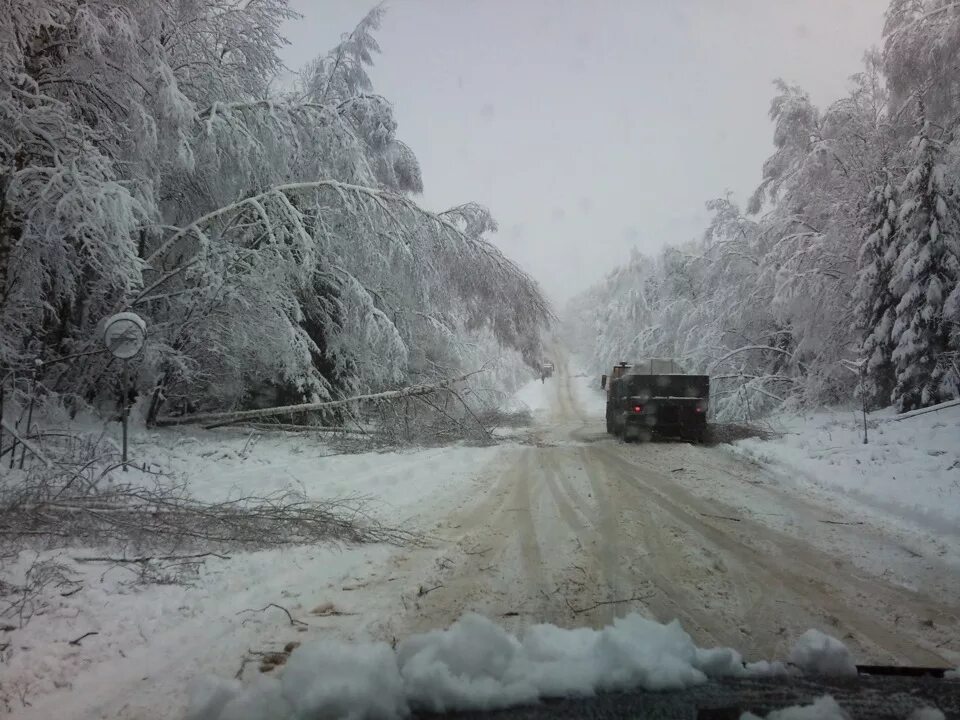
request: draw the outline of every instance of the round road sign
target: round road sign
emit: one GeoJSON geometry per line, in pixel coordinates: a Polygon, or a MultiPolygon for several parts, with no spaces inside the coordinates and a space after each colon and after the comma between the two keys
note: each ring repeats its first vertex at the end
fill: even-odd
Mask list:
{"type": "Polygon", "coordinates": [[[138,315],[131,312],[124,312],[111,316],[105,323],[103,334],[104,343],[113,356],[120,359],[128,359],[137,355],[143,348],[146,336],[146,322],[138,315]]]}

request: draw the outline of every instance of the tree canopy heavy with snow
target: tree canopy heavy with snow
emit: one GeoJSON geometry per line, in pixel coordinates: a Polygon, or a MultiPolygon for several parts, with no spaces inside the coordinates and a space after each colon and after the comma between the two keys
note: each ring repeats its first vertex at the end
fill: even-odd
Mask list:
{"type": "MultiPolygon", "coordinates": [[[[178,398],[220,407],[255,403],[265,399],[316,400],[347,389],[374,389],[453,374],[492,342],[534,363],[549,310],[536,284],[486,239],[497,227],[486,210],[470,202],[442,213],[426,212],[410,198],[423,187],[414,152],[399,140],[389,101],[374,93],[367,71],[378,49],[373,35],[383,11],[377,6],[335,48],[304,67],[291,87],[279,89],[281,24],[295,16],[283,0],[239,4],[225,0],[135,0],[120,4],[103,0],[12,0],[0,25],[0,375],[100,349],[97,325],[112,313],[130,309],[146,317],[150,329],[147,350],[136,368],[138,388],[151,397],[151,415],[178,398]]],[[[88,401],[101,400],[120,370],[101,353],[79,361],[45,364],[41,380],[50,391],[88,401]]]]}
{"type": "Polygon", "coordinates": [[[703,237],[650,258],[634,254],[602,282],[571,302],[567,325],[578,344],[591,348],[590,360],[597,372],[617,361],[646,356],[672,356],[714,377],[715,410],[722,416],[744,418],[787,402],[832,403],[864,393],[874,407],[893,403],[904,410],[960,395],[960,109],[956,70],[960,58],[960,4],[946,0],[893,0],[887,12],[882,49],[866,52],[863,70],[852,78],[850,94],[824,109],[816,108],[802,89],[779,80],[770,111],[775,150],[762,167],[762,180],[744,214],[728,197],[707,203],[714,217],[703,237]],[[867,377],[849,371],[863,363],[867,377]]]}

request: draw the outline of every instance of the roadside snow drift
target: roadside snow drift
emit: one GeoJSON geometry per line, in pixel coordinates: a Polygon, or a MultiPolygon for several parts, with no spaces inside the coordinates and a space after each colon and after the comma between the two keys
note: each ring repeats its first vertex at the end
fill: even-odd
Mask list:
{"type": "Polygon", "coordinates": [[[335,641],[308,645],[295,649],[280,677],[265,677],[244,689],[238,682],[211,678],[202,679],[192,688],[188,720],[273,720],[277,718],[400,718],[412,711],[490,710],[534,702],[547,697],[589,696],[603,690],[677,690],[705,682],[708,677],[786,672],[781,663],[759,663],[745,666],[739,653],[729,648],[698,649],[677,621],[665,625],[631,614],[602,629],[563,629],[547,624],[530,626],[519,639],[482,616],[470,613],[448,628],[409,637],[394,650],[384,643],[343,644],[335,641]]]}
{"type": "Polygon", "coordinates": [[[737,450],[751,459],[777,466],[786,478],[801,485],[809,484],[824,490],[842,493],[855,500],[859,507],[877,511],[929,530],[955,534],[960,523],[960,404],[907,417],[893,415],[890,409],[868,415],[868,444],[863,443],[862,416],[852,412],[819,412],[807,417],[786,417],[773,426],[783,436],[770,440],[744,439],[736,443],[737,450]]]}

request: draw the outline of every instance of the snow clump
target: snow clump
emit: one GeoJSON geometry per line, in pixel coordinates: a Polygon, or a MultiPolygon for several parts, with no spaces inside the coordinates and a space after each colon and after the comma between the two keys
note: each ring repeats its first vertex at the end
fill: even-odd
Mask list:
{"type": "MultiPolygon", "coordinates": [[[[785,674],[788,668],[781,662],[744,663],[740,653],[730,648],[699,649],[677,621],[663,625],[634,613],[614,620],[613,624],[597,631],[589,628],[564,629],[548,624],[531,625],[519,638],[478,614],[466,614],[449,628],[413,635],[394,648],[382,642],[346,644],[334,641],[305,644],[292,652],[283,671],[245,686],[235,680],[203,679],[192,688],[187,720],[252,720],[344,718],[355,720],[380,720],[403,718],[416,711],[494,710],[554,697],[587,697],[602,691],[641,689],[653,691],[679,690],[706,682],[709,677],[785,674]]],[[[849,651],[840,641],[813,629],[800,636],[788,659],[805,672],[846,675],[857,673],[849,651]]],[[[809,706],[785,709],[766,716],[775,720],[833,719],[845,717],[832,698],[826,696],[809,706]]]]}
{"type": "Polygon", "coordinates": [[[469,613],[448,628],[411,636],[394,650],[384,643],[345,644],[333,642],[305,644],[292,652],[280,677],[263,677],[245,688],[235,681],[205,679],[192,689],[187,720],[262,720],[341,717],[363,720],[402,718],[414,710],[444,711],[474,709],[485,710],[535,702],[546,697],[590,696],[599,691],[641,688],[649,690],[676,690],[703,683],[709,677],[783,671],[782,664],[758,664],[749,671],[738,652],[728,648],[699,649],[677,621],[662,625],[633,613],[600,630],[581,628],[568,630],[545,624],[530,626],[519,639],[482,616],[469,613]]]}
{"type": "Polygon", "coordinates": [[[799,706],[793,706],[770,712],[763,718],[748,712],[741,715],[740,720],[849,720],[849,716],[830,695],[824,695],[809,705],[799,706]]]}
{"type": "Polygon", "coordinates": [[[699,649],[676,621],[663,625],[634,614],[614,620],[614,624],[597,631],[587,628],[563,629],[545,623],[529,627],[520,640],[484,617],[469,613],[447,630],[438,630],[411,637],[398,646],[397,659],[411,706],[438,712],[471,709],[487,710],[532,702],[545,697],[588,696],[602,690],[641,688],[649,690],[680,689],[705,682],[708,676],[747,674],[740,654],[728,648],[699,649]]]}
{"type": "Polygon", "coordinates": [[[822,675],[857,675],[857,670],[849,649],[839,640],[814,629],[810,629],[801,635],[790,651],[788,661],[807,673],[822,675]]]}
{"type": "Polygon", "coordinates": [[[291,655],[285,671],[279,676],[262,676],[246,688],[236,681],[206,678],[200,679],[191,690],[186,720],[275,720],[279,718],[347,718],[358,720],[366,718],[400,718],[408,714],[403,685],[392,648],[384,643],[365,643],[349,644],[336,641],[327,641],[298,647],[291,655]]]}

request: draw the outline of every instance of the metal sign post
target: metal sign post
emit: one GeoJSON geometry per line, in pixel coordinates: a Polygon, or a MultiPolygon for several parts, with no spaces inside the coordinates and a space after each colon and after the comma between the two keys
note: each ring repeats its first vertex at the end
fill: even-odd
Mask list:
{"type": "Polygon", "coordinates": [[[863,421],[863,444],[868,444],[867,398],[866,396],[867,380],[867,358],[860,358],[856,361],[846,360],[840,360],[841,364],[849,370],[858,375],[858,391],[861,397],[861,406],[863,421]]]}
{"type": "Polygon", "coordinates": [[[123,471],[127,472],[128,450],[128,421],[130,406],[129,398],[130,394],[128,366],[127,361],[140,353],[145,343],[146,333],[146,322],[135,313],[125,312],[109,317],[104,326],[103,336],[105,345],[114,357],[122,361],[123,367],[121,384],[122,456],[123,471]]]}

